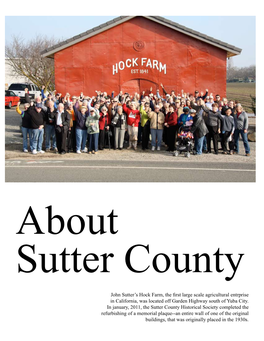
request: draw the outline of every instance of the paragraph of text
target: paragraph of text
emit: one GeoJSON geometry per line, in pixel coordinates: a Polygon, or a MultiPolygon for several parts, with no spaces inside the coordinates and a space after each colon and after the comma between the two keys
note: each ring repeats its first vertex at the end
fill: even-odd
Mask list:
{"type": "Polygon", "coordinates": [[[146,322],[171,322],[178,323],[187,322],[212,323],[249,322],[249,294],[245,293],[178,293],[174,292],[170,293],[139,292],[131,293],[122,292],[122,293],[113,292],[110,296],[108,304],[106,306],[106,310],[101,312],[101,316],[132,317],[139,317],[144,318],[146,322]]]}

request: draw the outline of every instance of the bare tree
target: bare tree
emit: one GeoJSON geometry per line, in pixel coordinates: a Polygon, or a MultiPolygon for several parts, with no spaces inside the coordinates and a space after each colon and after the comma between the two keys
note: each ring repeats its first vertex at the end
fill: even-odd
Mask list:
{"type": "Polygon", "coordinates": [[[18,36],[15,36],[10,44],[7,45],[5,49],[6,62],[12,67],[14,75],[25,76],[33,83],[39,87],[45,86],[45,90],[53,90],[55,86],[54,71],[54,60],[49,58],[44,58],[41,56],[41,52],[49,47],[54,45],[59,42],[53,38],[49,38],[40,36],[36,36],[34,39],[25,42],[24,39],[18,36]]]}
{"type": "Polygon", "coordinates": [[[256,66],[254,65],[247,67],[240,67],[242,68],[234,67],[228,65],[227,70],[227,81],[232,81],[238,80],[240,79],[245,81],[248,79],[253,79],[255,82],[256,76],[256,66]]]}

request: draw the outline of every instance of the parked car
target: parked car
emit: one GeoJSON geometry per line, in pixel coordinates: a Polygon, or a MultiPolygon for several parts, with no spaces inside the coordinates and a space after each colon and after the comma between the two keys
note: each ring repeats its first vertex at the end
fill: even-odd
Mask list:
{"type": "Polygon", "coordinates": [[[20,97],[15,94],[14,92],[9,90],[5,90],[5,106],[9,108],[13,107],[11,106],[16,106],[19,101],[20,101],[20,97]]]}
{"type": "Polygon", "coordinates": [[[41,96],[41,91],[36,85],[27,83],[13,83],[9,86],[8,90],[12,90],[16,95],[20,97],[21,101],[25,101],[25,88],[28,88],[30,98],[34,100],[36,97],[41,96]]]}

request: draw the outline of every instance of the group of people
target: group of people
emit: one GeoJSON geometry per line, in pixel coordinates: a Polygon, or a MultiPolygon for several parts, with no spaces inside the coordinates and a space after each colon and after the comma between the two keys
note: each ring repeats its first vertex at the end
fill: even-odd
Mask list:
{"type": "Polygon", "coordinates": [[[114,149],[123,149],[125,139],[128,143],[127,149],[137,150],[139,143],[143,151],[148,149],[151,136],[151,151],[160,150],[163,141],[168,151],[174,152],[177,135],[180,130],[188,130],[194,134],[194,149],[196,155],[200,155],[204,152],[211,153],[211,141],[213,140],[214,153],[218,155],[218,143],[220,137],[223,154],[239,153],[239,135],[243,139],[246,157],[250,155],[250,149],[247,137],[248,125],[248,116],[240,104],[212,94],[197,91],[193,94],[181,92],[177,96],[173,90],[168,94],[161,83],[162,95],[158,89],[155,95],[150,88],[147,94],[144,90],[141,94],[118,93],[109,95],[105,92],[96,91],[96,96],[86,96],[82,93],[78,96],[71,96],[68,92],[64,97],[59,93],[53,92],[45,95],[43,86],[41,97],[36,98],[35,102],[31,101],[28,92],[25,88],[25,101],[24,110],[20,110],[20,103],[18,103],[17,111],[22,117],[23,151],[28,152],[30,147],[31,154],[44,153],[53,150],[57,153],[62,154],[69,152],[96,154],[98,150],[102,150],[107,147],[114,149]]]}

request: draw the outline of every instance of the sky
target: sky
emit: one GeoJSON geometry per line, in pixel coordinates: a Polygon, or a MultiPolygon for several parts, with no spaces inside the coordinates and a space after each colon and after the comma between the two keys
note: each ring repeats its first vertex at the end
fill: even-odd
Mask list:
{"type": "MultiPolygon", "coordinates": [[[[232,58],[232,65],[238,67],[246,67],[256,64],[256,16],[162,16],[168,19],[194,30],[242,49],[241,55],[232,58]]],[[[37,35],[44,36],[50,36],[58,39],[65,40],[70,38],[117,17],[118,16],[5,16],[5,44],[11,42],[14,36],[18,36],[26,40],[34,39],[37,35]]]]}

